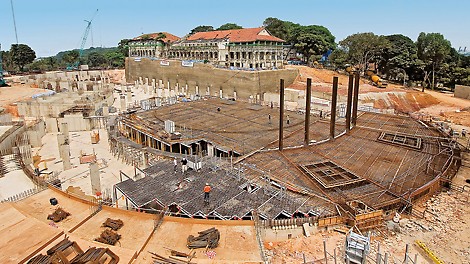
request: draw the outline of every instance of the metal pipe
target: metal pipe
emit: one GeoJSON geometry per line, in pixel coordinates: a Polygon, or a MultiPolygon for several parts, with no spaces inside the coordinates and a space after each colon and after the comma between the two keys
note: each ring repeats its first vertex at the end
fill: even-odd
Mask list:
{"type": "Polygon", "coordinates": [[[280,79],[280,107],[279,126],[279,151],[282,151],[283,149],[283,129],[284,111],[284,79],[280,79]]]}
{"type": "Polygon", "coordinates": [[[352,74],[349,75],[348,90],[347,100],[346,111],[346,117],[345,115],[346,121],[346,132],[347,134],[350,130],[351,126],[351,110],[352,106],[351,105],[352,101],[353,89],[354,75],[352,74]]]}
{"type": "Polygon", "coordinates": [[[338,77],[336,76],[334,77],[333,78],[333,86],[332,95],[331,110],[330,129],[330,139],[333,139],[335,135],[335,131],[336,111],[337,97],[338,81],[338,77]]]}
{"type": "Polygon", "coordinates": [[[358,104],[359,86],[360,77],[359,73],[356,73],[354,85],[353,105],[352,112],[352,125],[353,127],[356,126],[357,114],[358,108],[358,104]]]}
{"type": "Polygon", "coordinates": [[[311,84],[312,80],[311,78],[307,78],[307,84],[306,99],[306,103],[305,122],[305,133],[304,142],[305,146],[308,146],[310,140],[309,139],[309,130],[310,122],[311,102],[311,84]]]}

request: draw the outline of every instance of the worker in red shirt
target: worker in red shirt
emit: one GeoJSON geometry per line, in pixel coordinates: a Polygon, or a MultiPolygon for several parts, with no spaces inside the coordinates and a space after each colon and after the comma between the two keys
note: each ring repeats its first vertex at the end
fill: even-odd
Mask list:
{"type": "Polygon", "coordinates": [[[207,182],[204,188],[204,201],[205,203],[209,203],[209,196],[211,189],[210,185],[207,182]]]}

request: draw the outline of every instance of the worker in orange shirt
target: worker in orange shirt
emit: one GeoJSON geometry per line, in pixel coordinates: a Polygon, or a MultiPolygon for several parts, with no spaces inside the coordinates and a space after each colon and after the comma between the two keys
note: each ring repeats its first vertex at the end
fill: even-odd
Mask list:
{"type": "Polygon", "coordinates": [[[209,203],[209,197],[211,189],[210,185],[207,182],[204,188],[204,201],[205,203],[209,203]]]}

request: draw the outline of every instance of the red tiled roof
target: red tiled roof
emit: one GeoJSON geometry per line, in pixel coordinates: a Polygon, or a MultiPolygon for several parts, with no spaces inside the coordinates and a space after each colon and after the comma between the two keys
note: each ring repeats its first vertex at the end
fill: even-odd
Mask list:
{"type": "Polygon", "coordinates": [[[229,39],[230,42],[244,42],[263,41],[286,42],[281,39],[271,35],[262,35],[258,34],[265,28],[263,27],[258,28],[252,28],[229,30],[224,30],[204,32],[198,32],[192,35],[187,38],[188,41],[203,40],[225,39],[229,39]]]}
{"type": "Polygon", "coordinates": [[[161,39],[163,42],[167,42],[171,43],[180,40],[180,38],[174,35],[167,32],[156,32],[158,33],[154,33],[144,34],[133,39],[134,40],[140,40],[144,38],[144,37],[150,39],[158,39],[158,38],[160,34],[164,34],[165,36],[166,37],[161,39]]]}

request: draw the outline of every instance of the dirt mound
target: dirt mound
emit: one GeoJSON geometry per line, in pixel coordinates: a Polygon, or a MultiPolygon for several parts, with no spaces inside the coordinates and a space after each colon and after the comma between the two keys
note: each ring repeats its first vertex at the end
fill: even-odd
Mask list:
{"type": "MultiPolygon", "coordinates": [[[[346,95],[349,78],[347,75],[330,70],[324,69],[320,69],[303,66],[288,65],[286,68],[294,68],[299,70],[299,74],[293,84],[287,87],[293,89],[304,90],[306,87],[307,78],[312,78],[312,90],[316,92],[320,92],[331,93],[333,77],[336,76],[338,77],[338,87],[339,85],[338,94],[341,95],[346,95]]],[[[385,92],[396,91],[401,90],[399,86],[391,84],[389,84],[387,88],[378,88],[370,84],[369,80],[361,77],[360,82],[360,93],[377,92],[385,92]]]]}
{"type": "Polygon", "coordinates": [[[388,93],[381,97],[376,99],[377,100],[372,99],[374,108],[381,109],[394,109],[398,112],[405,113],[410,113],[418,111],[424,108],[439,104],[438,100],[432,96],[427,94],[412,91],[410,92],[388,93]]]}

